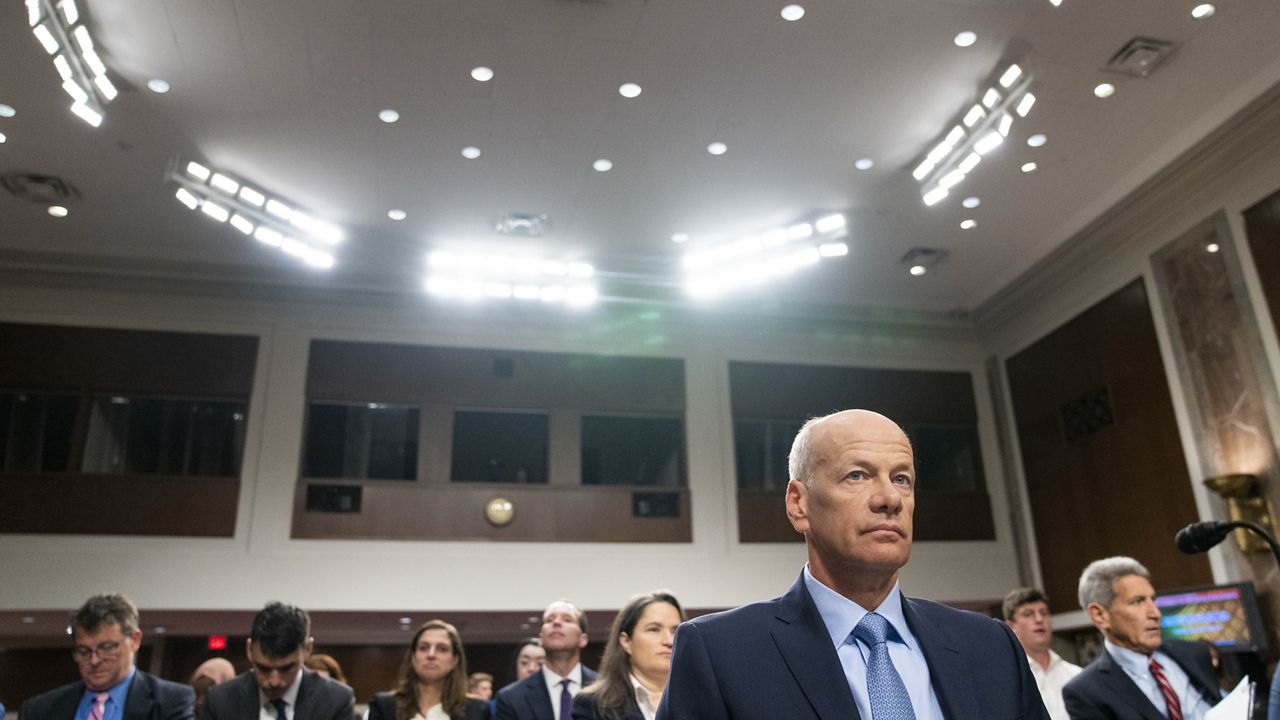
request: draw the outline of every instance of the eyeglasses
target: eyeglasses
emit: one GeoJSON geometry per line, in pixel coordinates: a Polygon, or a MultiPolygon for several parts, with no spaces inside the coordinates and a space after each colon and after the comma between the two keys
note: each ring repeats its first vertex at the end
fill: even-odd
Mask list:
{"type": "Polygon", "coordinates": [[[118,641],[109,641],[92,648],[87,646],[77,646],[73,649],[72,654],[73,658],[79,662],[88,662],[95,654],[103,661],[115,659],[121,653],[122,647],[122,642],[118,641]]]}

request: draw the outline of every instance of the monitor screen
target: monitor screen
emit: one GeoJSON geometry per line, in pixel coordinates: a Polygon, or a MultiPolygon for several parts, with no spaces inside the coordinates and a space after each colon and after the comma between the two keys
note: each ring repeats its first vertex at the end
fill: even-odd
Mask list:
{"type": "Polygon", "coordinates": [[[1192,641],[1209,641],[1223,651],[1258,651],[1265,648],[1265,636],[1252,582],[1173,591],[1157,596],[1155,602],[1162,614],[1161,633],[1164,638],[1192,641]]]}

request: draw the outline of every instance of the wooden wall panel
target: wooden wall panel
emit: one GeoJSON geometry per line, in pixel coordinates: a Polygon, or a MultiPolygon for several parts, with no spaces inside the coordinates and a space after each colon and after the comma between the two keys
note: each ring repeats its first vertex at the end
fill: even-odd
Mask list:
{"type": "Polygon", "coordinates": [[[239,486],[239,478],[208,478],[94,475],[21,475],[4,477],[0,484],[0,534],[26,533],[142,535],[229,537],[234,535],[239,486]]]}
{"type": "Polygon", "coordinates": [[[646,487],[408,483],[389,481],[364,481],[361,513],[334,513],[306,511],[307,485],[340,483],[302,480],[297,487],[294,504],[293,538],[540,541],[550,542],[691,542],[688,489],[646,487]],[[674,518],[640,518],[632,516],[632,492],[675,492],[679,498],[679,516],[674,518]],[[483,508],[490,499],[501,496],[515,504],[515,519],[503,529],[492,526],[483,517],[483,508]]]}
{"type": "Polygon", "coordinates": [[[952,372],[809,366],[730,362],[730,381],[734,417],[755,418],[805,418],[851,408],[873,409],[904,425],[911,423],[961,424],[977,422],[971,377],[968,373],[952,372]],[[816,397],[823,398],[826,406],[818,409],[811,400],[816,397]]]}
{"type": "Polygon", "coordinates": [[[1279,191],[1246,210],[1244,216],[1249,247],[1273,322],[1277,324],[1276,331],[1280,335],[1280,193],[1279,191]]]}
{"type": "MultiPolygon", "coordinates": [[[[984,493],[946,494],[933,494],[920,489],[913,518],[914,541],[929,541],[991,540],[995,537],[989,496],[984,493]]],[[[781,491],[739,490],[737,494],[739,536],[742,542],[803,542],[803,536],[795,532],[785,515],[784,506],[785,498],[781,491]]]]}
{"type": "Polygon", "coordinates": [[[251,393],[257,350],[257,337],[5,323],[0,323],[0,387],[19,389],[44,389],[216,397],[248,397],[251,393]]]}
{"type": "Polygon", "coordinates": [[[1177,530],[1198,518],[1144,284],[1139,278],[1008,360],[1007,371],[1045,589],[1060,612],[1074,608],[1079,574],[1091,560],[1113,555],[1130,555],[1144,563],[1153,574],[1157,589],[1210,583],[1212,579],[1206,556],[1185,556],[1176,550],[1172,539],[1177,530]],[[1115,423],[1068,443],[1064,430],[1062,407],[1099,388],[1108,389],[1115,423]]]}
{"type": "Polygon", "coordinates": [[[638,412],[684,412],[684,369],[682,360],[453,348],[314,341],[309,355],[307,395],[311,399],[430,403],[457,406],[548,409],[553,407],[638,412]],[[511,375],[505,378],[495,371],[495,363],[509,363],[511,375]]]}

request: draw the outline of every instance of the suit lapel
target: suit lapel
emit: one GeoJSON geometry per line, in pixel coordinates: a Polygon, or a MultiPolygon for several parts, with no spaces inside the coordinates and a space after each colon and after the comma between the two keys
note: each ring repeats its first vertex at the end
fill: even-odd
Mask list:
{"type": "Polygon", "coordinates": [[[122,716],[123,720],[145,720],[153,714],[155,700],[151,684],[140,670],[135,672],[126,696],[122,716]]]}
{"type": "Polygon", "coordinates": [[[254,673],[251,669],[237,678],[234,682],[241,682],[243,686],[240,693],[240,701],[241,707],[239,717],[243,720],[251,720],[261,717],[261,707],[259,689],[254,673]]]}
{"type": "Polygon", "coordinates": [[[819,716],[824,720],[861,720],[842,667],[825,625],[804,584],[803,575],[778,602],[778,609],[771,633],[775,643],[791,674],[819,716]]]}
{"type": "Polygon", "coordinates": [[[304,667],[301,671],[303,673],[299,687],[294,714],[295,720],[305,720],[314,716],[313,710],[318,692],[314,686],[322,679],[304,667]]]}
{"type": "Polygon", "coordinates": [[[77,682],[60,695],[52,704],[50,710],[50,717],[60,720],[75,720],[80,701],[84,694],[86,688],[83,682],[77,682]]]}
{"type": "Polygon", "coordinates": [[[1164,716],[1150,701],[1114,660],[1110,654],[1104,649],[1097,662],[1103,684],[1142,717],[1148,720],[1165,720],[1164,716]]]}
{"type": "Polygon", "coordinates": [[[979,659],[966,660],[958,643],[954,641],[947,629],[928,613],[926,608],[903,595],[902,600],[904,616],[925,658],[929,670],[931,686],[937,696],[945,718],[968,718],[981,716],[979,699],[973,694],[973,685],[965,675],[969,667],[982,667],[979,659]]]}
{"type": "Polygon", "coordinates": [[[551,704],[551,700],[545,677],[540,671],[525,680],[527,686],[525,696],[535,720],[554,720],[554,712],[551,704]]]}

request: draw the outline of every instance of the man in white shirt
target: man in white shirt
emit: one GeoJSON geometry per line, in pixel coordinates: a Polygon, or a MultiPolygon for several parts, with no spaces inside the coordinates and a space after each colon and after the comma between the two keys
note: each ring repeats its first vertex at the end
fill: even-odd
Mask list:
{"type": "Polygon", "coordinates": [[[1005,595],[1002,608],[1005,621],[1018,639],[1027,655],[1030,667],[1047,710],[1052,720],[1069,720],[1062,696],[1062,689],[1065,684],[1081,672],[1081,667],[1065,660],[1051,649],[1052,625],[1047,596],[1037,588],[1018,588],[1005,595]]]}
{"type": "Polygon", "coordinates": [[[1202,720],[1209,709],[1222,698],[1213,670],[1209,652],[1203,644],[1161,639],[1161,612],[1155,604],[1155,592],[1147,569],[1132,558],[1118,556],[1092,562],[1082,573],[1078,589],[1080,605],[1104,636],[1105,651],[1062,689],[1068,715],[1074,720],[1202,720]]]}
{"type": "Polygon", "coordinates": [[[556,600],[545,609],[539,637],[540,643],[546,654],[542,669],[524,679],[502,689],[497,695],[494,716],[495,720],[571,720],[572,699],[585,686],[596,680],[596,673],[580,664],[580,651],[588,645],[587,620],[584,612],[567,600],[556,600]]]}

